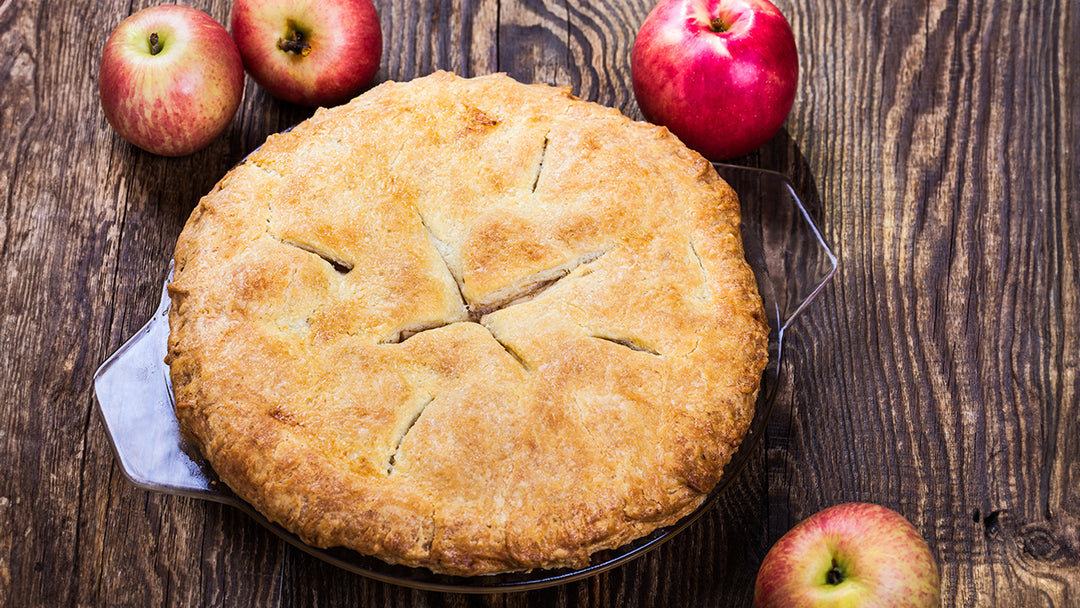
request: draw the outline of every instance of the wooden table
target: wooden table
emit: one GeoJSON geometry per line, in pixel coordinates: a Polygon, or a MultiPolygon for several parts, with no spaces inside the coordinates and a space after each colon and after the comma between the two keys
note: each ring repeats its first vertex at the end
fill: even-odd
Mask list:
{"type": "MultiPolygon", "coordinates": [[[[634,562],[582,582],[526,594],[486,596],[444,595],[391,586],[340,571],[292,548],[231,507],[137,490],[121,477],[95,409],[91,381],[95,369],[152,314],[178,232],[200,195],[268,135],[307,117],[311,111],[277,102],[249,81],[241,111],[225,135],[201,153],[175,160],[150,156],[125,143],[107,125],[98,102],[97,65],[105,39],[120,19],[150,3],[0,1],[0,458],[0,605],[15,606],[368,606],[749,606],[756,571],[771,544],[803,517],[842,501],[871,501],[899,510],[925,535],[941,566],[945,606],[1080,606],[1080,3],[1070,0],[777,0],[793,25],[801,57],[801,82],[787,126],[764,148],[736,162],[783,171],[797,184],[840,259],[840,273],[788,336],[785,377],[767,433],[747,468],[712,510],[672,542],[634,562]]],[[[504,71],[521,80],[571,85],[576,94],[641,118],[630,87],[629,53],[651,0],[377,0],[386,43],[377,81],[410,79],[443,68],[468,76],[504,71]]],[[[191,3],[225,23],[230,1],[202,0],[191,3]]]]}

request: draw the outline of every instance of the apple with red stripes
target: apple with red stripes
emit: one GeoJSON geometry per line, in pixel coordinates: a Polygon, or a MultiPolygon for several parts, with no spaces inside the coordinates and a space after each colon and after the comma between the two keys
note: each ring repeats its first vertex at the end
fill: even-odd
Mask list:
{"type": "Polygon", "coordinates": [[[162,156],[184,156],[206,147],[228,127],[240,104],[244,88],[244,70],[236,44],[222,25],[206,13],[185,6],[163,5],[144,9],[128,17],[112,32],[105,45],[99,68],[99,95],[106,119],[120,135],[139,148],[162,156]]]}
{"type": "Polygon", "coordinates": [[[940,577],[933,555],[925,539],[904,516],[886,507],[868,503],[847,503],[824,509],[798,524],[776,542],[766,555],[757,575],[753,604],[755,608],[815,608],[838,607],[881,608],[929,608],[940,606],[940,577]]]}

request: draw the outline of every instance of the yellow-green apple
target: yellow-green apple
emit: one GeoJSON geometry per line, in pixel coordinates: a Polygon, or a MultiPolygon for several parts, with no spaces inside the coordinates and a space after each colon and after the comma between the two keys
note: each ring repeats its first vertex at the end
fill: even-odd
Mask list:
{"type": "Polygon", "coordinates": [[[847,503],[825,509],[804,520],[788,532],[770,549],[757,575],[754,597],[754,608],[821,608],[825,607],[894,608],[928,608],[940,605],[940,580],[935,560],[925,540],[908,520],[895,511],[879,505],[864,503],[847,503]]]}
{"type": "Polygon", "coordinates": [[[788,116],[794,100],[798,78],[798,56],[791,27],[781,12],[767,0],[663,0],[653,8],[637,34],[631,56],[632,82],[638,104],[647,119],[665,126],[689,146],[712,160],[723,160],[748,153],[760,147],[777,133],[788,116]]]}
{"type": "Polygon", "coordinates": [[[99,69],[99,88],[102,107],[109,123],[123,137],[136,146],[153,153],[166,156],[182,156],[204,148],[224,131],[235,115],[243,94],[244,74],[241,58],[234,41],[223,26],[206,13],[184,6],[164,5],[147,8],[128,17],[112,32],[105,45],[99,69]]]}
{"type": "Polygon", "coordinates": [[[359,93],[371,81],[379,67],[382,48],[382,33],[376,9],[370,0],[236,0],[232,8],[231,29],[243,59],[244,66],[254,79],[273,96],[289,102],[311,106],[331,106],[346,101],[359,93]]]}

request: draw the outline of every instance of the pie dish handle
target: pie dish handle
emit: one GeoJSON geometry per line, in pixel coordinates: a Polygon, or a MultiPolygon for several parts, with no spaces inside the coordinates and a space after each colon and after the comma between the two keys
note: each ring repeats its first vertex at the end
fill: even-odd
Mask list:
{"type": "Polygon", "coordinates": [[[820,293],[836,272],[838,265],[837,257],[825,241],[801,198],[786,176],[778,172],[742,166],[713,163],[718,173],[739,195],[742,214],[742,232],[746,258],[753,269],[772,332],[770,336],[770,365],[778,365],[784,334],[796,319],[820,293]]]}
{"type": "MultiPolygon", "coordinates": [[[[167,352],[170,300],[167,289],[163,288],[159,304],[152,318],[98,369],[93,380],[98,409],[121,471],[132,484],[143,489],[236,504],[236,498],[218,480],[201,458],[193,458],[194,451],[183,441],[175,414],[169,370],[164,361],[167,352]]],[[[166,284],[173,277],[171,264],[166,284]]]]}

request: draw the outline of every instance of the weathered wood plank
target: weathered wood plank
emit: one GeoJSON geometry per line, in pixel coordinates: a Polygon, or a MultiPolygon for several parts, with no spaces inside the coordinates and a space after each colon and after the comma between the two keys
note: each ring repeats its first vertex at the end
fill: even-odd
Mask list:
{"type": "Polygon", "coordinates": [[[814,3],[792,2],[791,18],[802,45],[803,89],[788,125],[797,141],[815,143],[804,148],[822,190],[823,222],[842,259],[839,279],[798,332],[814,345],[838,338],[835,349],[817,348],[809,369],[838,370],[833,378],[807,378],[787,418],[782,450],[770,451],[770,501],[787,505],[785,521],[774,521],[773,537],[817,509],[844,500],[868,500],[893,506],[910,517],[928,537],[943,565],[945,605],[1071,605],[1079,587],[1074,500],[1068,501],[1077,454],[1058,447],[1065,434],[1077,437],[1075,350],[1077,311],[1075,212],[1064,211],[1075,196],[1077,169],[1068,142],[1076,142],[1074,105],[1060,104],[1076,91],[1076,74],[1065,57],[1075,53],[1076,9],[1039,3],[814,3]],[[1048,556],[1040,566],[1019,558],[1025,545],[1036,545],[1048,556]],[[1022,529],[1042,542],[1025,540],[1022,529]]]}

